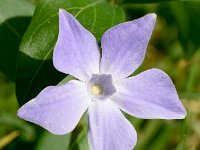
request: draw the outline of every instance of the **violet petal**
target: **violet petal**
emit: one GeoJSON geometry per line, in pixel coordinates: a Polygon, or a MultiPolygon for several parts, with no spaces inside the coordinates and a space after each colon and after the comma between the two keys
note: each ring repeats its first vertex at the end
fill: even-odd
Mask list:
{"type": "Polygon", "coordinates": [[[69,74],[83,81],[85,81],[89,78],[91,77],[92,73],[99,73],[99,67],[100,55],[98,45],[96,40],[94,36],[79,23],[71,14],[66,11],[60,8],[59,13],[59,32],[58,39],[56,45],[54,49],[53,58],[53,63],[56,69],[64,73],[69,74]]]}
{"type": "Polygon", "coordinates": [[[139,74],[133,77],[128,78],[120,81],[115,84],[117,91],[112,100],[124,111],[134,116],[139,118],[150,119],[154,118],[161,119],[183,119],[186,115],[186,111],[178,97],[176,90],[169,76],[162,71],[158,69],[150,69],[139,74]]]}
{"type": "Polygon", "coordinates": [[[119,109],[112,101],[108,100],[101,102],[103,101],[96,102],[96,101],[91,104],[89,108],[89,124],[88,137],[91,149],[92,150],[132,150],[135,145],[137,140],[137,136],[136,132],[134,128],[128,120],[124,117],[122,113],[119,109]]]}
{"type": "Polygon", "coordinates": [[[88,107],[91,101],[87,93],[87,88],[86,90],[85,84],[79,81],[72,80],[67,83],[67,84],[55,86],[51,86],[47,87],[42,91],[40,92],[38,96],[25,104],[18,110],[18,116],[23,119],[32,122],[41,126],[51,132],[51,133],[60,135],[61,134],[65,134],[73,130],[78,123],[81,117],[88,107]]]}
{"type": "Polygon", "coordinates": [[[110,29],[106,32],[103,35],[101,43],[102,45],[102,57],[100,67],[101,72],[107,74],[112,74],[112,75],[116,80],[124,78],[128,76],[140,66],[143,61],[146,51],[147,45],[151,36],[152,32],[153,31],[156,19],[156,15],[154,14],[149,14],[139,19],[138,19],[120,24],[110,29]]]}

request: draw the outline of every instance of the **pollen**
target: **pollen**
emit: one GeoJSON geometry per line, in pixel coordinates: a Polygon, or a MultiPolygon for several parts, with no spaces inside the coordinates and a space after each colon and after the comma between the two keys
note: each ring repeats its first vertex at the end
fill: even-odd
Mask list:
{"type": "Polygon", "coordinates": [[[98,96],[102,94],[103,90],[100,84],[93,84],[91,87],[91,91],[93,95],[98,96]]]}

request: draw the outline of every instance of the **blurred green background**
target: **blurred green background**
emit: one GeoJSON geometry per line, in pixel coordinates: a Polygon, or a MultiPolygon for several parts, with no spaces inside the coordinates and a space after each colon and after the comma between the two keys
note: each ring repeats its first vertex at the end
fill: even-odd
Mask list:
{"type": "MultiPolygon", "coordinates": [[[[139,119],[126,115],[136,129],[138,134],[138,141],[135,150],[200,150],[200,2],[197,0],[192,1],[170,0],[109,0],[107,2],[114,6],[118,5],[123,9],[127,20],[132,20],[152,12],[157,13],[157,20],[155,29],[148,47],[146,56],[143,65],[133,74],[136,74],[144,70],[152,68],[159,68],[165,71],[172,79],[178,91],[180,98],[187,110],[188,114],[185,120],[145,120],[139,119]]],[[[16,67],[19,45],[26,30],[30,22],[37,3],[35,0],[0,0],[0,149],[7,150],[88,150],[87,133],[87,115],[85,114],[76,128],[72,133],[61,136],[56,136],[51,134],[40,127],[17,118],[16,113],[19,107],[16,96],[16,67]]]]}

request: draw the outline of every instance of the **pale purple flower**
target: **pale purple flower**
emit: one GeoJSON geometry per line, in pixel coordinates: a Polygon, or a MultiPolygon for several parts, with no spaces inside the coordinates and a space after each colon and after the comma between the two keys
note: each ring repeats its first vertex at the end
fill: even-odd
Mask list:
{"type": "Polygon", "coordinates": [[[148,43],[155,25],[156,18],[156,14],[150,14],[138,19],[120,24],[110,29],[103,34],[101,42],[102,56],[100,56],[99,48],[95,37],[87,30],[70,14],[64,10],[60,9],[59,14],[59,34],[53,55],[53,63],[56,69],[62,72],[73,76],[80,80],[72,80],[65,84],[61,85],[47,87],[35,98],[28,102],[19,109],[18,114],[19,117],[39,125],[51,132],[59,135],[69,133],[75,128],[84,112],[88,109],[89,121],[88,137],[90,146],[92,150],[131,150],[135,146],[137,139],[136,131],[129,121],[122,114],[121,110],[135,117],[147,119],[183,119],[186,115],[186,111],[180,101],[175,88],[169,77],[162,71],[158,69],[151,69],[143,72],[135,76],[126,78],[140,66],[143,61],[148,43]]]}

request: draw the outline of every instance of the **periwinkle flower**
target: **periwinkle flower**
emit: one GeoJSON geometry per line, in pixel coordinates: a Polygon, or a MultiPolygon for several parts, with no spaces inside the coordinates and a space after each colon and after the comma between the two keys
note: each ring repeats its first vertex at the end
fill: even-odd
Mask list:
{"type": "Polygon", "coordinates": [[[103,34],[101,42],[102,56],[100,56],[99,48],[95,37],[87,30],[70,14],[64,10],[59,9],[59,34],[53,55],[53,63],[55,68],[59,71],[73,76],[80,80],[72,80],[65,84],[61,85],[47,87],[39,93],[39,95],[21,107],[18,112],[19,117],[39,125],[51,132],[58,135],[69,133],[75,128],[84,112],[88,109],[89,122],[88,137],[90,146],[92,150],[131,150],[135,146],[137,139],[136,131],[129,121],[122,114],[121,110],[135,117],[147,119],[182,119],[186,117],[186,112],[178,96],[175,88],[170,78],[162,71],[158,69],[150,69],[132,77],[127,77],[140,66],[143,61],[148,43],[154,28],[156,18],[156,14],[150,14],[138,19],[120,24],[110,29],[103,34]]]}

